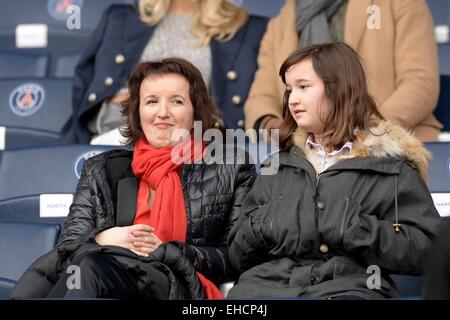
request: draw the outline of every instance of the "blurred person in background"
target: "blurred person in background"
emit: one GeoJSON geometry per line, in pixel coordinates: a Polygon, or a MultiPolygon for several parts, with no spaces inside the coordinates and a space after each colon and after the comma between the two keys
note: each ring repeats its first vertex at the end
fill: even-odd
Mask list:
{"type": "Polygon", "coordinates": [[[442,127],[433,115],[439,93],[439,77],[437,48],[434,36],[432,16],[425,0],[287,0],[279,15],[270,21],[262,41],[258,58],[258,69],[244,108],[246,128],[265,129],[279,128],[282,123],[282,99],[284,91],[283,83],[278,79],[278,71],[285,58],[298,48],[302,48],[309,44],[337,42],[341,41],[350,45],[361,57],[367,74],[370,93],[378,103],[381,114],[388,120],[405,128],[422,141],[436,141],[442,127]]]}
{"type": "Polygon", "coordinates": [[[128,90],[125,85],[127,78],[136,64],[143,61],[157,60],[169,57],[182,57],[198,67],[216,104],[224,116],[214,125],[219,128],[238,128],[244,126],[243,107],[257,67],[257,58],[260,40],[266,30],[267,18],[251,16],[228,0],[139,0],[138,7],[131,5],[113,5],[105,12],[76,68],[73,91],[73,115],[63,130],[63,143],[89,143],[92,138],[106,134],[108,144],[118,144],[117,137],[120,136],[118,129],[123,123],[121,115],[121,103],[128,97],[128,90]],[[111,130],[114,134],[108,134],[111,130]]]}

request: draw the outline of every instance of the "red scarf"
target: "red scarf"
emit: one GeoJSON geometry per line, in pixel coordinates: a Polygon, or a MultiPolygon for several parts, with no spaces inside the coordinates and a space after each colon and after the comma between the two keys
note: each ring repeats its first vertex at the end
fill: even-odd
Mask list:
{"type": "MultiPolygon", "coordinates": [[[[146,224],[155,228],[155,233],[162,242],[174,240],[186,242],[187,223],[186,211],[179,172],[181,171],[182,163],[194,163],[203,158],[205,148],[204,144],[194,143],[193,139],[188,139],[174,147],[159,148],[155,148],[148,144],[146,138],[140,138],[137,142],[134,149],[132,164],[132,169],[135,175],[140,178],[140,182],[138,194],[136,215],[134,220],[134,224],[146,224]],[[149,187],[155,191],[152,209],[148,208],[149,187]]],[[[209,299],[223,299],[224,297],[218,288],[204,276],[197,272],[197,275],[202,284],[204,291],[209,299]]]]}

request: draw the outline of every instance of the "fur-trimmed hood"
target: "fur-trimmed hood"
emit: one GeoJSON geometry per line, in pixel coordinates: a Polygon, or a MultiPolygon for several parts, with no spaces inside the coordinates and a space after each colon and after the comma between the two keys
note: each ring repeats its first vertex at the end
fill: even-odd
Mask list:
{"type": "MultiPolygon", "coordinates": [[[[387,157],[404,157],[418,169],[423,179],[427,182],[428,163],[431,157],[429,153],[420,141],[401,127],[387,121],[380,120],[376,125],[371,127],[370,130],[357,132],[356,134],[357,138],[353,143],[352,151],[349,155],[341,157],[341,160],[348,159],[374,157],[382,158],[387,157]]],[[[292,138],[293,144],[303,150],[306,155],[305,145],[308,135],[306,131],[299,128],[293,134],[292,138]]]]}

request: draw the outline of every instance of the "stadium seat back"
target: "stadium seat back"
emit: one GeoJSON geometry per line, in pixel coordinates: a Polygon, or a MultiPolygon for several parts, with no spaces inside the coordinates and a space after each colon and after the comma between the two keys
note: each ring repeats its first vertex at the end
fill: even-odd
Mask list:
{"type": "Polygon", "coordinates": [[[5,150],[0,155],[0,221],[19,221],[40,222],[63,223],[68,212],[72,199],[72,195],[75,191],[84,161],[89,157],[108,150],[118,148],[117,146],[66,145],[59,146],[5,150]]]}
{"type": "Polygon", "coordinates": [[[72,113],[72,79],[54,79],[47,78],[43,79],[29,78],[22,79],[0,80],[0,126],[5,127],[5,149],[51,144],[58,143],[63,126],[69,121],[72,113]]]}
{"type": "Polygon", "coordinates": [[[432,157],[429,166],[428,186],[432,196],[436,208],[442,217],[446,217],[450,216],[450,142],[429,142],[424,145],[431,153],[432,157]]]}
{"type": "Polygon", "coordinates": [[[390,276],[396,285],[400,295],[400,299],[409,299],[407,300],[421,299],[422,292],[422,288],[423,276],[401,275],[392,274],[390,276]]]}
{"type": "Polygon", "coordinates": [[[77,13],[69,8],[71,5],[78,6],[80,15],[80,29],[72,29],[75,31],[86,32],[90,32],[94,29],[100,18],[104,10],[112,4],[133,3],[134,0],[41,0],[16,0],[7,2],[5,10],[0,11],[0,29],[4,29],[9,26],[15,26],[19,24],[26,24],[43,23],[48,25],[54,29],[67,29],[67,21],[77,13]]]}
{"type": "Polygon", "coordinates": [[[76,67],[81,56],[81,52],[76,52],[74,53],[70,53],[53,56],[53,64],[50,71],[50,76],[58,78],[70,78],[74,77],[76,67]]]}
{"type": "Polygon", "coordinates": [[[0,250],[2,258],[0,260],[0,299],[7,299],[12,289],[16,282],[31,263],[39,257],[53,249],[56,243],[60,230],[60,226],[56,224],[36,223],[4,222],[0,220],[0,250]]]}
{"type": "Polygon", "coordinates": [[[45,54],[31,54],[15,52],[0,52],[0,79],[9,78],[33,77],[37,77],[41,78],[47,75],[48,60],[48,56],[45,54]]]}
{"type": "Polygon", "coordinates": [[[254,0],[232,0],[233,3],[243,8],[251,14],[270,18],[276,16],[279,12],[281,8],[285,3],[285,0],[272,0],[268,1],[254,0]]]}

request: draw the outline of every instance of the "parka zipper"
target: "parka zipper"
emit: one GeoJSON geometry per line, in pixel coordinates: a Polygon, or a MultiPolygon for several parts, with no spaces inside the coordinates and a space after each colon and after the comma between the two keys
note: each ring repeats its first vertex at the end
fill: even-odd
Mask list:
{"type": "Polygon", "coordinates": [[[317,189],[319,182],[321,176],[323,172],[322,173],[316,174],[316,189],[317,189]]]}
{"type": "Polygon", "coordinates": [[[305,157],[296,153],[293,154],[295,154],[299,157],[305,160],[313,170],[315,174],[316,181],[315,182],[316,190],[317,188],[319,183],[320,177],[326,170],[320,173],[317,173],[314,167],[309,160],[305,157]]]}
{"type": "Polygon", "coordinates": [[[317,189],[321,175],[329,171],[338,170],[338,169],[331,168],[331,167],[335,166],[333,165],[329,168],[328,168],[320,173],[317,173],[316,169],[314,167],[310,161],[305,157],[298,153],[294,152],[294,156],[295,155],[305,160],[312,169],[313,170],[315,174],[316,184],[315,184],[317,189]]]}

